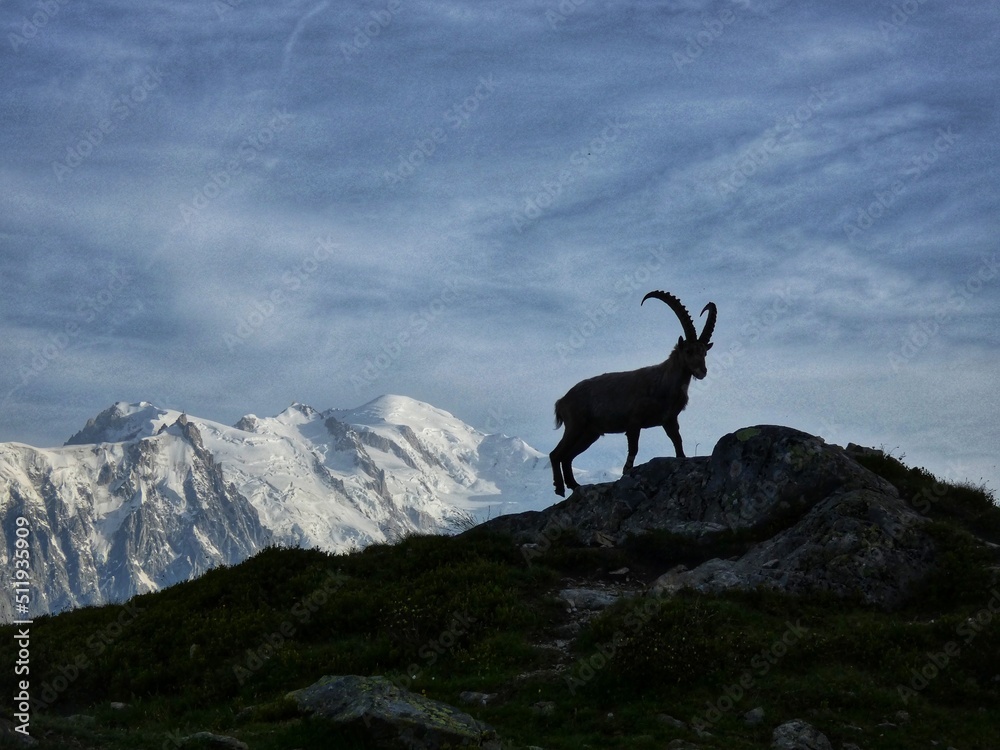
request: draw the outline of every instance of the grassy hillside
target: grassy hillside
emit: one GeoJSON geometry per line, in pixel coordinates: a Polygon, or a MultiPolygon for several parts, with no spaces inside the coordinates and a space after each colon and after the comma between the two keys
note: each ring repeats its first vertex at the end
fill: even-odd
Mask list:
{"type": "MultiPolygon", "coordinates": [[[[84,609],[36,621],[31,631],[32,734],[43,748],[180,748],[182,737],[205,730],[240,738],[253,749],[364,747],[359,737],[334,736],[325,724],[298,717],[282,696],[327,674],[385,674],[407,688],[458,705],[462,690],[499,694],[488,706],[464,707],[497,729],[507,748],[663,748],[673,739],[716,748],[769,748],[773,726],[792,718],[804,718],[829,736],[836,749],[849,742],[864,748],[956,747],[962,750],[1000,748],[1000,589],[997,551],[979,540],[1000,543],[1000,510],[989,495],[973,487],[946,485],[889,457],[864,458],[930,518],[938,544],[938,570],[904,611],[885,613],[840,600],[790,598],[768,593],[623,600],[579,626],[554,595],[560,589],[623,579],[610,573],[628,566],[637,588],[671,565],[731,553],[739,540],[716,540],[714,548],[639,541],[622,549],[583,549],[565,533],[543,557],[527,561],[508,538],[474,531],[458,538],[416,537],[339,556],[304,550],[268,549],[237,567],[215,570],[196,581],[137,598],[126,605],[84,609]],[[749,727],[742,716],[760,706],[764,722],[749,727]]],[[[13,626],[0,629],[0,657],[6,666],[16,661],[13,626]]],[[[7,697],[17,692],[12,665],[0,675],[7,697]]]]}

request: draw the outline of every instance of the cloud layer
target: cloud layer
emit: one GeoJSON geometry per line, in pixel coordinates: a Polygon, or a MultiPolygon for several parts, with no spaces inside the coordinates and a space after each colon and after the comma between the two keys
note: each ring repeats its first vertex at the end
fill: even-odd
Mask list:
{"type": "MultiPolygon", "coordinates": [[[[553,446],[552,403],[579,378],[661,361],[680,332],[670,310],[637,304],[650,288],[672,290],[696,313],[711,298],[720,308],[708,381],[696,387],[680,425],[687,444],[705,454],[722,434],[749,424],[782,422],[836,441],[883,445],[945,476],[1000,485],[998,409],[998,86],[1000,10],[988,4],[761,2],[507,2],[496,8],[449,1],[295,2],[272,7],[242,0],[146,4],[18,0],[5,8],[0,61],[0,136],[5,144],[0,199],[0,439],[56,445],[111,402],[144,399],[232,424],[245,412],[275,414],[293,401],[348,408],[390,391],[425,399],[479,427],[519,435],[543,451],[553,446]]],[[[624,437],[607,437],[581,458],[581,465],[618,467],[624,458],[624,437]]],[[[664,436],[650,434],[641,441],[639,460],[672,451],[664,436]]]]}

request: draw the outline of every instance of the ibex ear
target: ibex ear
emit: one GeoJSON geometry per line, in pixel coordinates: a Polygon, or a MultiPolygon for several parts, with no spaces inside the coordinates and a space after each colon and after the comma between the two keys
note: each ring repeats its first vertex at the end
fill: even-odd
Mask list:
{"type": "Polygon", "coordinates": [[[713,342],[706,344],[706,351],[710,349],[711,349],[714,344],[714,342],[713,342]]]}
{"type": "Polygon", "coordinates": [[[683,335],[679,337],[677,346],[678,345],[679,347],[684,341],[684,337],[683,335]]]}

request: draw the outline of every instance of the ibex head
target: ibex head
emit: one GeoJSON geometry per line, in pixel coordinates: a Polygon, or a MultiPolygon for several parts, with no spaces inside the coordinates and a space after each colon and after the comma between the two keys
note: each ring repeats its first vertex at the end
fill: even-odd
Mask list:
{"type": "Polygon", "coordinates": [[[678,298],[669,293],[657,290],[645,295],[641,304],[649,298],[655,298],[664,302],[676,313],[685,334],[679,337],[676,350],[685,366],[697,380],[707,376],[706,356],[708,351],[713,345],[710,341],[716,323],[717,311],[716,305],[712,302],[707,303],[700,314],[708,313],[708,318],[700,336],[697,334],[693,320],[684,306],[678,298]]]}

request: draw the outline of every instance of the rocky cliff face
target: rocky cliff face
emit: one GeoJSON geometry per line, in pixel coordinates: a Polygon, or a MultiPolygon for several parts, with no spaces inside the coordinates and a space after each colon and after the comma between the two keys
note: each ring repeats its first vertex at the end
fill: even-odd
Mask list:
{"type": "Polygon", "coordinates": [[[570,498],[544,511],[502,517],[489,522],[486,527],[511,533],[531,551],[555,533],[573,533],[585,544],[621,545],[629,535],[661,530],[704,541],[736,532],[754,541],[738,558],[709,560],[689,570],[681,565],[665,573],[652,585],[655,591],[672,592],[684,587],[707,591],[764,587],[791,592],[826,592],[859,598],[882,607],[894,607],[905,599],[913,584],[923,578],[934,561],[934,543],[922,529],[923,517],[901,500],[893,486],[856,462],[844,449],[788,427],[760,426],[743,429],[721,438],[710,457],[682,459],[660,458],[639,466],[616,482],[581,487],[570,498]]]}
{"type": "MultiPolygon", "coordinates": [[[[220,564],[236,564],[266,545],[272,537],[261,525],[256,510],[223,476],[195,426],[180,419],[171,426],[164,425],[157,435],[131,442],[78,446],[47,452],[13,444],[0,446],[0,486],[5,496],[0,508],[0,523],[5,531],[15,528],[15,518],[26,517],[30,531],[32,616],[82,605],[122,600],[198,575],[220,564]]],[[[7,539],[7,550],[13,549],[12,539],[7,539]]]]}
{"type": "MultiPolygon", "coordinates": [[[[548,500],[549,473],[543,455],[516,438],[483,434],[444,411],[406,397],[384,396],[356,409],[319,411],[298,403],[273,418],[246,415],[234,427],[145,403],[118,403],[97,415],[63,447],[44,449],[16,443],[0,443],[0,523],[5,543],[0,546],[0,567],[11,563],[18,517],[26,517],[30,531],[32,604],[29,617],[74,607],[118,601],[195,577],[214,566],[236,564],[270,543],[342,551],[412,533],[448,533],[472,523],[475,517],[548,500]]],[[[0,597],[0,622],[15,619],[7,600],[0,597]]]]}

